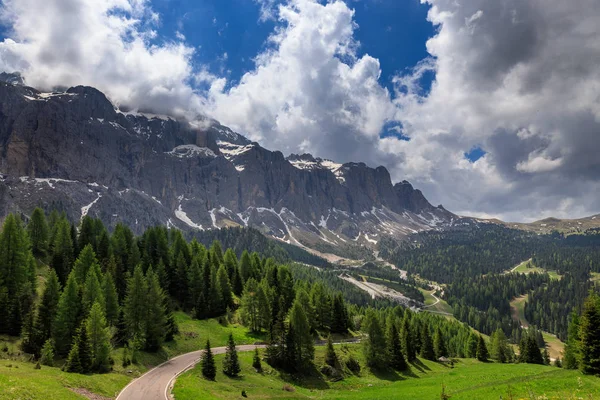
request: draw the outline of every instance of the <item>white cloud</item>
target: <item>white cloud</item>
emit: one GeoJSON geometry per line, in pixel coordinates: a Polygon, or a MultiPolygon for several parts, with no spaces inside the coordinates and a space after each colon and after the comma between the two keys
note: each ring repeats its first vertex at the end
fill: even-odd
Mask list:
{"type": "Polygon", "coordinates": [[[44,89],[60,86],[88,85],[97,87],[118,103],[132,105],[138,108],[150,108],[160,111],[182,113],[196,102],[191,88],[186,83],[192,72],[190,60],[194,50],[181,42],[168,42],[162,45],[154,45],[149,42],[156,37],[155,27],[159,22],[159,16],[152,11],[145,0],[4,0],[0,9],[3,22],[11,27],[10,38],[0,43],[0,70],[22,70],[29,85],[44,89]]]}
{"type": "Polygon", "coordinates": [[[434,202],[463,213],[502,217],[510,220],[531,219],[553,214],[559,217],[589,214],[600,211],[600,163],[597,158],[600,151],[600,16],[595,0],[501,0],[420,0],[431,7],[428,18],[438,29],[426,46],[431,57],[418,64],[412,73],[394,78],[395,93],[389,93],[382,85],[380,61],[362,52],[355,38],[354,11],[343,1],[290,0],[286,1],[257,0],[262,20],[273,19],[278,26],[267,42],[266,50],[255,57],[255,68],[236,82],[228,82],[226,69],[216,72],[192,65],[193,49],[180,40],[157,45],[156,28],[160,21],[146,0],[5,0],[0,8],[3,21],[12,27],[11,37],[0,44],[0,69],[24,71],[29,84],[41,87],[82,84],[96,86],[117,102],[164,112],[205,112],[274,150],[308,153],[341,161],[360,161],[388,167],[395,180],[409,179],[434,202]],[[386,122],[398,122],[407,141],[378,137],[386,122]],[[473,164],[464,158],[464,152],[479,145],[488,153],[473,164]],[[426,96],[418,85],[422,77],[433,70],[436,78],[426,96]],[[193,87],[210,88],[202,96],[195,93],[193,87]]]}
{"type": "Polygon", "coordinates": [[[365,142],[370,149],[376,141],[385,121],[393,117],[394,109],[387,91],[379,85],[380,68],[379,61],[367,55],[358,58],[353,34],[356,26],[353,21],[354,13],[343,1],[336,1],[323,4],[310,0],[293,0],[279,7],[278,13],[281,26],[270,38],[271,47],[256,57],[256,68],[243,76],[238,84],[226,89],[223,79],[217,79],[210,91],[206,105],[210,113],[224,123],[271,147],[285,152],[312,151],[322,156],[343,157],[345,161],[355,160],[364,155],[365,142]]]}

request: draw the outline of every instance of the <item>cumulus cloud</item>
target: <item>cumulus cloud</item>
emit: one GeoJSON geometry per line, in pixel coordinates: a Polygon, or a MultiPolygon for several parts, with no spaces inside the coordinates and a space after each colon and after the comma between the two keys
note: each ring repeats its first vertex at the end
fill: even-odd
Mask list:
{"type": "Polygon", "coordinates": [[[206,113],[268,147],[289,152],[307,152],[341,161],[360,161],[388,167],[396,181],[409,179],[433,201],[459,213],[501,217],[508,220],[528,220],[553,215],[558,217],[581,216],[600,211],[600,67],[600,11],[595,0],[499,0],[420,0],[430,7],[428,19],[438,30],[427,42],[428,58],[420,62],[410,73],[394,77],[392,94],[382,84],[380,61],[365,53],[355,38],[356,24],[352,2],[305,0],[256,0],[262,20],[273,19],[277,27],[255,59],[255,67],[236,82],[228,81],[227,74],[193,66],[193,50],[181,36],[175,41],[160,42],[155,31],[160,19],[145,0],[5,0],[0,8],[0,17],[13,30],[0,45],[0,69],[24,71],[28,84],[44,88],[82,84],[97,86],[120,104],[165,111],[206,113]],[[478,145],[487,154],[473,163],[463,154],[478,145]],[[432,71],[436,75],[428,94],[420,87],[421,78],[432,71]],[[398,130],[404,141],[393,135],[380,136],[383,128],[398,130]]]}
{"type": "Polygon", "coordinates": [[[151,10],[146,0],[4,0],[0,9],[0,15],[4,24],[10,27],[9,38],[0,43],[0,70],[23,72],[28,84],[43,89],[50,89],[56,86],[70,86],[83,84],[97,87],[118,103],[139,108],[168,112],[183,113],[196,101],[191,87],[186,83],[192,73],[191,60],[193,49],[185,45],[181,40],[168,42],[161,45],[151,44],[156,35],[155,29],[159,21],[159,16],[151,10]]]}
{"type": "Polygon", "coordinates": [[[354,12],[342,0],[324,4],[311,0],[292,0],[278,8],[280,27],[269,39],[270,48],[256,57],[256,68],[243,76],[238,84],[230,88],[223,78],[214,81],[207,97],[206,109],[218,119],[245,133],[253,139],[285,152],[312,152],[320,156],[347,161],[364,159],[377,142],[384,123],[394,116],[395,108],[390,100],[390,94],[378,82],[381,72],[378,60],[368,55],[357,57],[357,44],[352,36],[357,25],[353,22],[354,12]]]}

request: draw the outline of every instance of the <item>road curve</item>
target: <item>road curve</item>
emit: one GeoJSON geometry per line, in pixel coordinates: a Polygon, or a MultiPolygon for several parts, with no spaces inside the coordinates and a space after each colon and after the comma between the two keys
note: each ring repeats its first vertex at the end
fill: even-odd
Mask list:
{"type": "MultiPolygon", "coordinates": [[[[158,366],[136,379],[132,381],[121,391],[115,400],[168,400],[172,382],[179,375],[192,367],[199,362],[204,350],[200,350],[180,355],[173,358],[158,366]]],[[[240,345],[235,347],[239,352],[248,351],[252,351],[256,348],[265,348],[265,345],[240,345]]],[[[226,352],[226,347],[216,347],[212,349],[213,354],[222,354],[226,352]]]]}

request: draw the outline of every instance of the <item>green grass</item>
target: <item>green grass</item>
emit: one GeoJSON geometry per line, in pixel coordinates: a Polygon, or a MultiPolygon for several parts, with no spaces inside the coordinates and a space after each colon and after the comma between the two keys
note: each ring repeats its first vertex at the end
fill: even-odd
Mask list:
{"type": "MultiPolygon", "coordinates": [[[[453,368],[429,361],[421,361],[411,366],[411,371],[401,374],[389,371],[375,374],[364,368],[358,375],[348,374],[343,381],[331,382],[316,371],[312,377],[296,380],[269,367],[263,362],[264,373],[257,373],[251,367],[252,352],[239,353],[242,366],[242,377],[232,379],[225,376],[220,371],[223,355],[215,356],[219,370],[215,383],[202,379],[199,366],[179,377],[175,385],[174,392],[176,400],[209,399],[242,399],[240,391],[245,390],[249,398],[258,399],[272,398],[283,399],[416,399],[435,399],[440,397],[442,384],[446,385],[446,393],[452,396],[452,400],[497,399],[501,396],[507,400],[509,392],[517,399],[541,398],[553,399],[596,398],[600,397],[600,380],[595,377],[585,376],[577,372],[539,365],[482,363],[469,359],[459,359],[453,368]]],[[[343,347],[364,364],[359,345],[349,345],[343,347]]],[[[316,365],[323,365],[324,348],[317,348],[316,365]]],[[[339,345],[336,350],[343,359],[346,354],[339,345]]]]}
{"type": "Polygon", "coordinates": [[[27,399],[31,400],[40,399],[44,400],[55,399],[85,399],[86,397],[75,393],[72,389],[83,389],[107,397],[114,398],[119,391],[129,382],[130,378],[121,374],[114,373],[98,375],[82,375],[63,372],[58,368],[44,366],[39,370],[34,369],[34,364],[25,362],[6,360],[0,360],[0,400],[17,399],[27,399]]]}
{"type": "Polygon", "coordinates": [[[439,299],[439,294],[436,294],[436,290],[428,290],[418,287],[419,291],[424,295],[425,301],[425,306],[428,307],[423,310],[425,311],[453,314],[453,310],[451,306],[444,300],[440,298],[440,301],[436,304],[435,304],[437,300],[433,297],[434,293],[439,299]]]}
{"type": "Polygon", "coordinates": [[[558,280],[563,277],[555,271],[550,271],[540,267],[533,265],[530,259],[520,264],[517,268],[512,271],[514,273],[519,273],[526,274],[535,272],[540,274],[547,273],[551,279],[558,280]]]}
{"type": "Polygon", "coordinates": [[[174,315],[179,327],[179,334],[175,335],[175,340],[172,342],[165,343],[160,351],[155,353],[138,352],[138,364],[122,367],[123,349],[118,349],[113,352],[113,357],[115,361],[114,369],[119,372],[123,372],[136,377],[167,360],[178,355],[202,349],[203,349],[208,338],[211,342],[211,346],[217,347],[226,345],[229,334],[232,333],[237,344],[251,344],[262,342],[265,338],[264,334],[253,334],[247,328],[235,323],[229,324],[222,324],[216,319],[203,320],[201,321],[192,319],[190,316],[182,312],[176,312],[174,315]]]}

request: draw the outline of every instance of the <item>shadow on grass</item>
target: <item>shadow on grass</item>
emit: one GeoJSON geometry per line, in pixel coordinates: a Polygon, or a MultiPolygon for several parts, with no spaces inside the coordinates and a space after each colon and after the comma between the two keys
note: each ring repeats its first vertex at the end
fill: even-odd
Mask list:
{"type": "Polygon", "coordinates": [[[308,389],[313,389],[324,390],[329,388],[329,384],[319,372],[315,366],[313,365],[309,370],[305,371],[301,374],[297,373],[292,374],[279,370],[281,379],[287,383],[293,384],[293,385],[308,389]]]}
{"type": "Polygon", "coordinates": [[[410,363],[411,365],[420,371],[420,372],[425,373],[425,371],[430,371],[431,369],[424,364],[421,360],[417,359],[416,359],[410,363]]]}
{"type": "Polygon", "coordinates": [[[379,379],[394,382],[402,380],[404,380],[407,378],[402,377],[398,372],[390,368],[385,368],[387,369],[370,369],[370,372],[379,379]]]}

